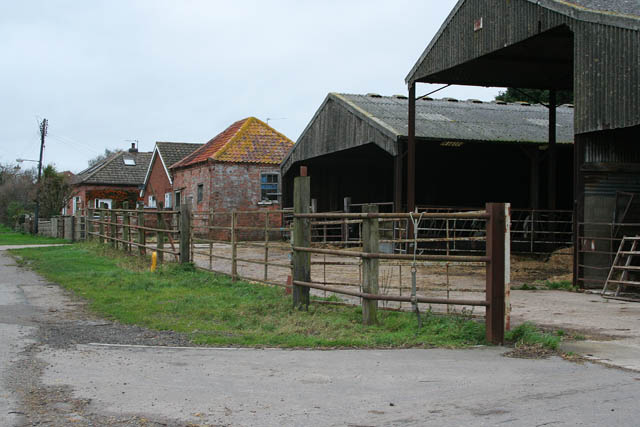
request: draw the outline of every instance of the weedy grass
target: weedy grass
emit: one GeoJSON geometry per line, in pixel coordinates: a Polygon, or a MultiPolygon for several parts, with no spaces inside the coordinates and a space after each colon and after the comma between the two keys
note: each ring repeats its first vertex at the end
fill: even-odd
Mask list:
{"type": "Polygon", "coordinates": [[[552,350],[557,350],[561,341],[561,336],[564,335],[564,331],[561,333],[552,334],[541,331],[533,324],[526,322],[505,333],[505,339],[507,342],[512,343],[517,347],[524,345],[527,346],[537,346],[552,350]]]}
{"type": "Polygon", "coordinates": [[[32,236],[34,235],[13,231],[4,225],[0,225],[0,245],[16,245],[39,244],[62,243],[70,243],[67,241],[62,239],[40,236],[32,236]]]}
{"type": "Polygon", "coordinates": [[[360,308],[311,303],[307,312],[292,309],[291,296],[286,295],[283,289],[240,281],[233,283],[229,277],[198,270],[191,265],[166,264],[154,273],[149,272],[146,258],[130,256],[95,244],[84,243],[71,246],[12,250],[22,262],[50,280],[59,284],[89,301],[92,311],[126,324],[135,324],[158,330],[171,330],[187,334],[194,343],[199,345],[260,347],[265,346],[316,348],[366,348],[437,347],[456,348],[485,344],[485,325],[462,315],[445,316],[423,313],[422,328],[418,329],[415,315],[403,312],[379,311],[379,325],[365,327],[361,323],[362,313],[360,308]]]}
{"type": "Polygon", "coordinates": [[[571,292],[575,292],[578,290],[571,281],[540,281],[533,284],[529,284],[525,283],[519,286],[512,286],[512,289],[517,290],[563,290],[571,292]]]}

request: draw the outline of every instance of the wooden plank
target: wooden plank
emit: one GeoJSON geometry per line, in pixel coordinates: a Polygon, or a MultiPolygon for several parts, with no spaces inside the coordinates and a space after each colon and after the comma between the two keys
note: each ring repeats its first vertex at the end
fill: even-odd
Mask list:
{"type": "MultiPolygon", "coordinates": [[[[311,253],[295,250],[295,247],[309,247],[311,243],[311,231],[310,220],[306,218],[294,217],[293,238],[293,243],[294,247],[292,259],[293,259],[293,277],[294,281],[307,282],[311,282],[311,274],[310,263],[311,253]]],[[[309,213],[310,199],[310,177],[303,177],[294,178],[294,213],[301,214],[309,213]]],[[[309,288],[297,285],[293,286],[293,308],[308,309],[309,301],[309,288]]]]}
{"type": "Polygon", "coordinates": [[[231,245],[232,252],[231,256],[232,260],[231,272],[232,280],[236,281],[238,277],[237,268],[237,229],[236,231],[237,223],[237,213],[234,209],[231,214],[231,225],[230,229],[231,229],[230,233],[231,245]]]}
{"type": "Polygon", "coordinates": [[[265,213],[264,241],[264,275],[263,280],[266,281],[268,280],[268,276],[269,246],[269,213],[268,209],[265,213]]]}
{"type": "Polygon", "coordinates": [[[190,237],[191,221],[191,207],[189,203],[183,203],[180,207],[180,263],[184,264],[190,262],[190,249],[191,241],[190,237]]]}
{"type": "MultiPolygon", "coordinates": [[[[164,247],[164,243],[165,233],[159,230],[156,234],[157,239],[158,257],[158,263],[162,263],[164,259],[163,253],[164,247]]],[[[157,228],[160,230],[164,229],[164,223],[162,213],[158,212],[156,215],[157,219],[157,228]]]]}
{"type": "Polygon", "coordinates": [[[103,244],[105,240],[104,238],[105,230],[104,224],[105,222],[105,211],[101,210],[100,212],[100,216],[99,229],[98,231],[100,236],[99,239],[100,243],[103,244]]]}
{"type": "Polygon", "coordinates": [[[110,219],[110,231],[109,235],[111,242],[112,247],[117,248],[117,214],[115,210],[111,210],[110,219]]]}
{"type": "Polygon", "coordinates": [[[490,214],[490,218],[487,222],[487,231],[486,254],[489,260],[486,270],[486,298],[489,303],[486,313],[486,335],[487,341],[500,346],[504,342],[505,316],[505,235],[506,225],[504,204],[498,203],[487,203],[486,210],[490,214]]]}
{"type": "MultiPolygon", "coordinates": [[[[379,260],[375,258],[364,258],[362,268],[362,285],[363,293],[368,294],[378,294],[379,284],[379,260]]],[[[363,242],[363,251],[367,253],[375,253],[379,252],[379,221],[374,218],[364,219],[362,232],[363,242]]],[[[377,300],[362,299],[363,325],[372,325],[377,323],[377,300]]],[[[365,213],[378,213],[378,206],[374,205],[367,205],[362,208],[365,213]]]]}
{"type": "MultiPolygon", "coordinates": [[[[138,246],[140,255],[142,256],[146,255],[146,236],[144,228],[138,228],[138,246]]],[[[145,220],[143,208],[141,207],[137,214],[137,227],[144,227],[145,220]]]]}

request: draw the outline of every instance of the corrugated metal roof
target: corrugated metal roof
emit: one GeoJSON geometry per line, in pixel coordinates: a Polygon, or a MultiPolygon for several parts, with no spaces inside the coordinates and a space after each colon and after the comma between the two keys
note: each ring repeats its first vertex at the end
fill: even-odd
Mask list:
{"type": "MultiPolygon", "coordinates": [[[[395,157],[398,153],[398,139],[407,137],[408,100],[398,96],[361,95],[330,93],[326,98],[300,136],[296,144],[280,165],[283,175],[297,162],[369,144],[373,144],[395,157]]],[[[538,105],[479,103],[474,100],[455,102],[443,100],[418,99],[416,103],[416,135],[420,141],[459,141],[475,143],[525,143],[548,144],[548,108],[538,105]]],[[[557,143],[573,143],[573,108],[557,107],[557,143]]]]}
{"type": "Polygon", "coordinates": [[[193,153],[171,167],[172,168],[185,167],[210,160],[222,162],[279,164],[290,149],[295,143],[265,123],[254,117],[250,117],[234,123],[193,153]]]}
{"type": "MultiPolygon", "coordinates": [[[[420,138],[463,141],[519,142],[548,143],[548,109],[541,105],[532,105],[485,103],[479,103],[471,101],[429,100],[421,99],[416,101],[416,136],[420,138]]],[[[331,94],[358,111],[369,120],[384,128],[392,135],[396,137],[408,135],[408,100],[395,97],[374,97],[365,95],[343,94],[331,94]]],[[[566,107],[557,107],[557,143],[572,143],[574,138],[573,127],[573,109],[566,107]]]]}
{"type": "Polygon", "coordinates": [[[73,180],[73,185],[91,184],[110,185],[128,185],[137,186],[143,184],[152,154],[151,152],[127,152],[117,152],[97,164],[86,169],[75,176],[73,180]],[[129,164],[124,164],[126,159],[129,164]]]}
{"type": "Polygon", "coordinates": [[[619,14],[632,15],[640,16],[640,2],[637,0],[552,0],[557,3],[566,4],[571,4],[583,8],[601,12],[611,12],[619,14]]]}

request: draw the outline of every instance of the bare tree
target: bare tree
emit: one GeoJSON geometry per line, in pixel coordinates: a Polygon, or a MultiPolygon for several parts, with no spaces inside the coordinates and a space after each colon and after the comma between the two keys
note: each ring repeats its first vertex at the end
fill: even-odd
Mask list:
{"type": "Polygon", "coordinates": [[[123,150],[118,149],[105,149],[103,154],[97,156],[93,158],[88,161],[88,166],[91,167],[107,158],[112,155],[123,150]]]}

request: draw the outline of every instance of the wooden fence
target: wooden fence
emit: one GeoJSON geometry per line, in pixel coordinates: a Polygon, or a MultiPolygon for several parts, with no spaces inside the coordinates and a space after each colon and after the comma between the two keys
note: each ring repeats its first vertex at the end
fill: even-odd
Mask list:
{"type": "Polygon", "coordinates": [[[283,215],[288,212],[283,210],[260,209],[252,211],[194,211],[192,217],[190,253],[197,267],[211,271],[230,275],[233,280],[244,279],[280,286],[286,286],[286,280],[273,280],[273,268],[285,273],[284,277],[290,273],[291,265],[289,259],[290,245],[285,243],[289,240],[290,228],[283,226],[283,215]]]}
{"type": "Polygon", "coordinates": [[[372,324],[376,322],[377,301],[388,301],[411,302],[416,307],[420,303],[485,307],[485,312],[487,340],[493,343],[502,343],[504,338],[506,295],[505,281],[508,256],[508,221],[505,214],[508,210],[505,204],[487,203],[485,211],[454,213],[379,213],[376,205],[365,206],[362,213],[310,213],[310,177],[302,176],[294,179],[293,248],[293,303],[295,307],[304,308],[310,303],[310,288],[361,298],[363,310],[363,324],[372,324]],[[397,260],[412,261],[413,274],[417,261],[435,261],[465,263],[486,263],[485,300],[480,300],[424,297],[416,294],[415,277],[411,296],[384,295],[379,292],[379,260],[397,260]],[[423,255],[417,253],[417,220],[430,218],[486,220],[486,247],[484,255],[423,255]],[[321,254],[359,258],[362,263],[362,291],[356,291],[311,281],[311,254],[321,254]],[[311,238],[312,220],[339,221],[362,221],[362,251],[313,247],[311,238]],[[380,222],[398,220],[410,221],[414,228],[410,233],[409,244],[414,254],[380,253],[380,222]]]}
{"type": "MultiPolygon", "coordinates": [[[[306,308],[310,301],[310,289],[342,295],[351,302],[358,298],[363,308],[363,324],[376,323],[378,301],[400,303],[410,303],[416,311],[419,303],[458,306],[484,307],[487,327],[487,339],[495,344],[503,341],[505,322],[505,308],[508,304],[508,280],[509,232],[508,207],[504,204],[488,204],[484,211],[435,213],[401,213],[379,212],[376,205],[362,205],[362,212],[344,213],[312,213],[309,197],[309,177],[295,178],[294,210],[269,210],[218,212],[192,211],[186,203],[180,211],[149,209],[89,209],[86,216],[86,236],[120,249],[145,255],[150,251],[157,251],[160,263],[164,258],[194,263],[199,268],[230,275],[233,280],[244,279],[291,288],[294,307],[306,308]],[[476,220],[485,224],[486,248],[483,255],[447,253],[426,255],[419,253],[418,244],[427,240],[419,236],[421,224],[435,219],[456,220],[476,220]],[[457,289],[458,292],[484,292],[484,298],[451,298],[448,283],[449,265],[481,265],[486,268],[484,289],[457,289]],[[429,269],[429,263],[440,263],[447,268],[446,298],[420,294],[416,281],[416,272],[420,267],[429,269]],[[329,244],[311,242],[312,229],[323,227],[327,222],[358,227],[358,247],[354,247],[350,239],[329,244]],[[356,283],[348,283],[347,279],[329,281],[325,273],[322,279],[311,280],[312,265],[338,271],[343,267],[353,266],[358,270],[356,283]],[[399,269],[399,295],[384,290],[384,278],[380,277],[381,268],[395,267],[399,269]],[[403,295],[402,268],[412,273],[411,293],[403,295]],[[403,245],[408,249],[403,253],[386,250],[384,244],[403,245]],[[405,237],[394,233],[398,222],[409,230],[405,237]],[[284,221],[286,216],[292,217],[292,228],[284,221]]],[[[453,242],[457,238],[445,237],[445,242],[453,242]]]]}
{"type": "Polygon", "coordinates": [[[137,251],[141,255],[146,255],[148,249],[158,253],[158,261],[162,262],[165,256],[170,256],[182,262],[189,262],[189,256],[188,251],[181,251],[181,247],[189,248],[190,224],[189,208],[186,204],[182,211],[149,209],[111,209],[101,208],[88,210],[86,218],[87,236],[98,240],[102,243],[108,242],[112,247],[122,249],[129,252],[137,251]]]}

